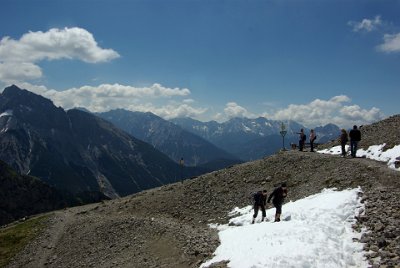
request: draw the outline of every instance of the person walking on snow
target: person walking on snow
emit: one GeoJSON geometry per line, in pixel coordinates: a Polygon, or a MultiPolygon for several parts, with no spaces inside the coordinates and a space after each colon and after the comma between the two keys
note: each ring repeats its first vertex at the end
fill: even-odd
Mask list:
{"type": "Polygon", "coordinates": [[[356,156],[357,149],[358,147],[358,143],[361,139],[361,133],[359,129],[358,129],[356,125],[354,125],[352,130],[351,130],[349,134],[350,139],[350,143],[351,155],[354,159],[356,156]]]}
{"type": "Polygon", "coordinates": [[[287,195],[287,185],[286,183],[282,183],[280,187],[278,187],[272,192],[268,198],[267,202],[269,203],[271,200],[272,198],[272,202],[275,208],[276,208],[275,221],[275,222],[279,222],[280,221],[280,217],[282,213],[282,207],[284,200],[284,199],[287,195]]]}
{"type": "Polygon", "coordinates": [[[252,223],[253,225],[255,222],[255,220],[258,214],[259,209],[261,209],[262,213],[262,217],[261,221],[265,221],[264,220],[266,216],[266,201],[267,191],[265,190],[261,191],[260,191],[254,194],[253,199],[254,197],[254,213],[252,223]]]}

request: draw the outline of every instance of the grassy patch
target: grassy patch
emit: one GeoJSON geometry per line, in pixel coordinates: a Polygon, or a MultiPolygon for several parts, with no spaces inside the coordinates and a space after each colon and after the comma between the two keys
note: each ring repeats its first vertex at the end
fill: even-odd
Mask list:
{"type": "Polygon", "coordinates": [[[10,227],[0,231],[0,267],[4,267],[10,262],[11,258],[17,254],[23,247],[40,233],[44,226],[44,223],[48,216],[41,216],[41,217],[30,219],[26,221],[10,227]]]}

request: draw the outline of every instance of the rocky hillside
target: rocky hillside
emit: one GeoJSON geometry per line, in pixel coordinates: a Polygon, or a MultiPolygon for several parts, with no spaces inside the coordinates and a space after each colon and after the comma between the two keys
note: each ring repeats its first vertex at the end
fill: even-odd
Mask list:
{"type": "Polygon", "coordinates": [[[399,115],[395,115],[378,122],[374,123],[370,125],[366,125],[361,127],[362,141],[361,139],[360,146],[366,149],[368,146],[386,143],[386,149],[391,148],[396,145],[399,145],[400,135],[400,113],[399,115]]]}
{"type": "MultiPolygon", "coordinates": [[[[250,204],[249,197],[251,192],[261,189],[273,190],[275,186],[284,181],[288,184],[289,191],[288,200],[297,200],[318,192],[327,187],[342,189],[361,186],[363,193],[362,201],[366,206],[365,212],[354,226],[357,231],[365,227],[369,232],[361,238],[372,267],[396,267],[400,265],[400,172],[389,169],[385,164],[371,160],[358,158],[345,159],[340,157],[307,152],[287,151],[256,161],[238,165],[178,183],[146,191],[127,197],[82,207],[56,212],[49,221],[47,230],[20,253],[8,267],[197,267],[212,254],[218,245],[218,237],[216,231],[208,227],[208,223],[228,223],[228,212],[237,206],[242,207],[250,204]]],[[[400,139],[395,139],[393,143],[400,144],[400,139]]],[[[218,267],[227,267],[222,262],[218,267]]]]}
{"type": "MultiPolygon", "coordinates": [[[[400,144],[400,114],[391,116],[385,119],[369,125],[360,126],[359,130],[360,128],[362,138],[359,144],[359,147],[365,149],[372,145],[378,145],[386,143],[386,150],[400,144]]],[[[338,140],[339,134],[334,141],[320,146],[322,148],[328,148],[333,146],[340,145],[338,140]]]]}

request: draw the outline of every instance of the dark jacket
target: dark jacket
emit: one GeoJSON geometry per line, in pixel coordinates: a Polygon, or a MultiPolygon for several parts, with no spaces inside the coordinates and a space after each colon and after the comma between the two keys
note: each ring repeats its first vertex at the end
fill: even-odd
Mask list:
{"type": "Polygon", "coordinates": [[[282,204],[287,194],[287,189],[284,190],[282,187],[278,187],[272,192],[268,198],[268,202],[267,200],[268,204],[273,197],[273,203],[276,204],[282,204]]]}
{"type": "Polygon", "coordinates": [[[356,129],[352,129],[349,134],[351,142],[352,141],[360,141],[361,139],[361,134],[360,130],[356,129]]]}
{"type": "Polygon", "coordinates": [[[264,193],[261,191],[260,191],[254,194],[254,205],[257,206],[265,206],[266,204],[266,196],[262,194],[264,193]]]}
{"type": "Polygon", "coordinates": [[[346,144],[348,141],[348,137],[347,133],[342,133],[340,139],[341,144],[346,144]]]}

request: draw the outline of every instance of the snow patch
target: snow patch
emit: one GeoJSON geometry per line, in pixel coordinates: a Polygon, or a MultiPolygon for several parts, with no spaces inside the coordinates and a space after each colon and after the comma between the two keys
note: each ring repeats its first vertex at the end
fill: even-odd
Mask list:
{"type": "MultiPolygon", "coordinates": [[[[352,224],[356,221],[355,216],[360,214],[364,207],[357,194],[362,190],[358,188],[341,191],[336,191],[332,189],[327,189],[318,194],[293,202],[284,205],[281,219],[288,219],[279,223],[265,222],[250,224],[253,212],[251,206],[243,208],[235,208],[229,215],[238,215],[227,225],[211,226],[219,230],[220,245],[215,252],[215,256],[200,266],[207,267],[216,262],[229,261],[228,267],[238,268],[255,267],[340,267],[369,267],[364,257],[363,244],[353,241],[354,237],[360,239],[362,233],[355,233],[352,228],[352,224]]],[[[270,220],[274,218],[275,209],[268,209],[266,217],[270,220]]]]}
{"type": "Polygon", "coordinates": [[[0,114],[0,117],[11,116],[13,115],[13,110],[6,110],[6,111],[0,114]]]}
{"type": "MultiPolygon", "coordinates": [[[[367,150],[362,149],[358,149],[356,155],[358,157],[368,158],[374,160],[382,162],[386,162],[389,167],[390,168],[395,170],[400,171],[400,167],[396,167],[396,162],[400,161],[400,145],[397,145],[390,149],[384,151],[385,143],[380,145],[374,145],[370,146],[367,150]]],[[[316,152],[324,154],[341,155],[341,146],[336,146],[329,149],[321,150],[316,152]]],[[[350,149],[350,146],[346,145],[346,149],[347,153],[350,149]]]]}
{"type": "MultiPolygon", "coordinates": [[[[318,153],[325,154],[337,155],[341,155],[341,146],[335,146],[329,149],[326,149],[317,151],[318,153]]],[[[350,148],[350,146],[348,145],[345,146],[346,152],[349,152],[350,148]]]]}
{"type": "Polygon", "coordinates": [[[252,132],[252,129],[243,124],[242,123],[243,130],[246,132],[252,132]]]}

